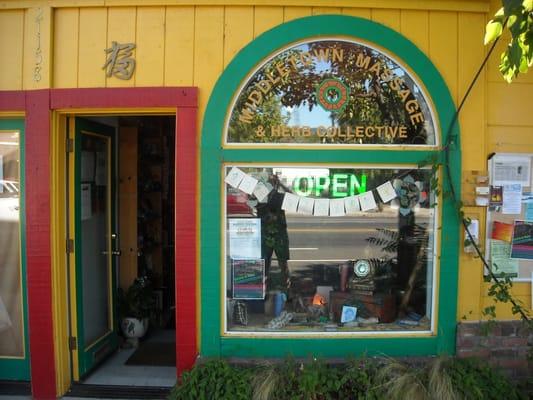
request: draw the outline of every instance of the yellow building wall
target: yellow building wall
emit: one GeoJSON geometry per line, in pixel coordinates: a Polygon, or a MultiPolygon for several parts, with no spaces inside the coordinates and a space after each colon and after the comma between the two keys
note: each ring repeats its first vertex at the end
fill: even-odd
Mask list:
{"type": "MultiPolygon", "coordinates": [[[[195,86],[199,88],[199,133],[204,111],[213,86],[225,67],[243,46],[265,31],[286,21],[306,16],[333,13],[367,18],[396,30],[411,40],[431,59],[444,78],[456,103],[461,100],[488,50],[483,44],[484,26],[499,4],[496,0],[463,1],[439,0],[422,2],[414,0],[362,1],[355,2],[346,0],[230,1],[217,0],[175,1],[92,0],[85,2],[63,0],[51,1],[0,1],[0,90],[20,90],[52,87],[61,88],[170,86],[195,86]],[[136,72],[131,80],[120,80],[114,77],[107,77],[103,68],[106,56],[104,51],[114,41],[135,43],[136,72]],[[41,79],[34,77],[38,66],[41,79]]],[[[533,152],[533,113],[528,109],[533,102],[533,74],[526,75],[511,85],[504,83],[497,70],[498,55],[492,55],[489,67],[483,70],[460,115],[463,159],[463,188],[466,198],[471,187],[468,181],[473,170],[486,174],[486,156],[492,152],[533,152]]],[[[462,253],[460,257],[458,318],[479,319],[483,308],[493,301],[486,296],[487,285],[483,281],[483,269],[479,260],[462,253]]],[[[529,283],[515,284],[515,294],[531,308],[529,283]]],[[[485,209],[468,205],[466,214],[484,221],[485,209]]],[[[498,315],[501,319],[511,317],[508,308],[502,308],[498,315]]],[[[462,242],[462,233],[458,232],[457,240],[462,242]]],[[[504,47],[503,43],[498,46],[497,53],[504,47]]]]}

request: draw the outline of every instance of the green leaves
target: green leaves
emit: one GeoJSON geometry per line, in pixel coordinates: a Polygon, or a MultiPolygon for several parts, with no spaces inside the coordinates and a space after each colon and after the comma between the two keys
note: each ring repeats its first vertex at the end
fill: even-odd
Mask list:
{"type": "Polygon", "coordinates": [[[485,45],[498,39],[503,34],[505,30],[509,31],[511,38],[505,50],[501,55],[499,69],[502,75],[507,82],[511,83],[513,79],[521,73],[526,73],[533,63],[533,0],[503,0],[503,7],[497,12],[492,20],[487,23],[484,41],[485,45]]]}
{"type": "Polygon", "coordinates": [[[485,35],[484,42],[485,45],[491,42],[497,38],[497,37],[501,36],[503,27],[501,22],[496,20],[492,20],[487,24],[486,29],[486,31],[485,35]]]}

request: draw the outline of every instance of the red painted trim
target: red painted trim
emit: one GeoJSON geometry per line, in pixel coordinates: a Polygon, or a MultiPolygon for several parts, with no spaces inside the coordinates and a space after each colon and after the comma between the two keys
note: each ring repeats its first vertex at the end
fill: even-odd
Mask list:
{"type": "Polygon", "coordinates": [[[51,109],[86,108],[128,108],[171,107],[177,109],[176,139],[175,188],[181,189],[176,191],[175,204],[176,229],[175,234],[176,322],[177,375],[193,366],[198,352],[197,341],[197,314],[196,303],[198,295],[196,291],[197,235],[196,214],[198,209],[197,196],[197,126],[196,128],[198,92],[197,88],[98,88],[94,89],[51,89],[51,109]]]}
{"type": "Polygon", "coordinates": [[[78,108],[136,108],[159,107],[197,107],[197,88],[156,88],[151,87],[147,88],[101,88],[79,89],[51,89],[51,109],[78,108]]]}
{"type": "Polygon", "coordinates": [[[50,124],[49,91],[44,90],[26,91],[25,171],[26,229],[27,278],[28,295],[31,376],[32,393],[35,398],[55,398],[56,390],[54,359],[54,342],[52,304],[51,239],[50,222],[50,124]]]}
{"type": "Polygon", "coordinates": [[[25,110],[25,92],[21,91],[0,91],[0,111],[12,111],[19,112],[25,110]]]}
{"type": "Polygon", "coordinates": [[[103,89],[59,89],[28,91],[0,91],[0,111],[26,111],[26,214],[27,238],[26,242],[27,264],[30,352],[32,388],[34,398],[45,399],[56,397],[54,357],[52,306],[50,204],[50,111],[55,109],[108,108],[175,108],[177,113],[176,140],[176,178],[175,187],[180,189],[176,194],[176,248],[176,320],[177,368],[178,374],[192,367],[198,353],[197,342],[196,276],[197,250],[197,214],[198,210],[197,195],[197,88],[107,88],[103,89]]]}
{"type": "Polygon", "coordinates": [[[177,339],[176,344],[176,355],[178,376],[183,371],[193,366],[197,355],[196,305],[197,299],[196,287],[197,281],[196,273],[197,249],[195,245],[197,237],[197,224],[196,215],[199,203],[197,196],[197,156],[196,109],[179,109],[177,115],[175,158],[176,162],[175,211],[175,260],[176,324],[177,339]]]}

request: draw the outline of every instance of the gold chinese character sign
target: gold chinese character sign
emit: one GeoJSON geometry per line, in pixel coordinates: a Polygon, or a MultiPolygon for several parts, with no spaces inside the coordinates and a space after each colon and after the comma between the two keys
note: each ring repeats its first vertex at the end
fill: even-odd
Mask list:
{"type": "Polygon", "coordinates": [[[114,41],[113,40],[111,48],[104,49],[107,57],[106,62],[102,68],[102,69],[106,69],[106,76],[109,77],[114,76],[119,79],[127,80],[131,78],[135,70],[136,62],[132,55],[132,53],[136,46],[134,43],[130,43],[120,44],[114,41]]]}

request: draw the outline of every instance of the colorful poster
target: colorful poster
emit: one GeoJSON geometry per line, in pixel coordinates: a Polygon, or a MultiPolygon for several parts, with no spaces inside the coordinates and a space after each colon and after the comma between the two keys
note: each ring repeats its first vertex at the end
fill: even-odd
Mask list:
{"type": "Polygon", "coordinates": [[[494,207],[498,207],[502,205],[503,201],[503,190],[502,186],[491,186],[490,189],[490,198],[489,205],[494,207]]]}
{"type": "Polygon", "coordinates": [[[265,263],[264,259],[257,259],[253,260],[247,259],[232,259],[233,283],[233,299],[257,299],[262,300],[265,296],[265,263]]]}
{"type": "Polygon", "coordinates": [[[518,259],[522,259],[533,260],[533,221],[526,221],[516,220],[514,226],[513,235],[511,245],[511,258],[518,259]]]}
{"type": "Polygon", "coordinates": [[[503,274],[510,277],[518,277],[518,260],[514,260],[510,258],[511,245],[509,243],[498,240],[490,240],[490,244],[491,266],[493,272],[497,275],[503,274]]]}
{"type": "Polygon", "coordinates": [[[513,229],[513,224],[503,223],[504,222],[495,221],[493,224],[491,239],[495,239],[503,241],[510,243],[512,239],[513,229]]]}
{"type": "Polygon", "coordinates": [[[229,254],[231,258],[240,259],[256,259],[261,257],[261,220],[258,218],[231,218],[228,220],[229,242],[229,254]]]}

